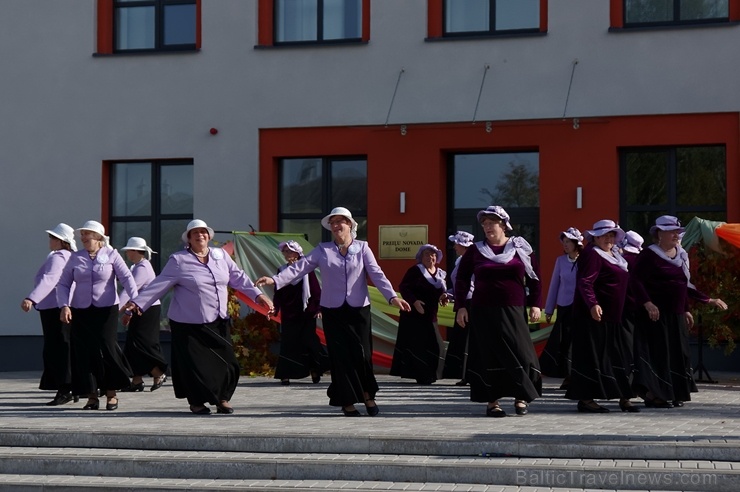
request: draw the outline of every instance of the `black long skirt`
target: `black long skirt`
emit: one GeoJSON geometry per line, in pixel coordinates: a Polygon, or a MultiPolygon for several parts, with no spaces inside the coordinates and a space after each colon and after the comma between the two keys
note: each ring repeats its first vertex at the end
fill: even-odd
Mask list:
{"type": "Polygon", "coordinates": [[[441,355],[443,350],[441,337],[436,323],[429,317],[414,313],[402,312],[400,316],[390,375],[413,379],[421,383],[431,383],[435,381],[441,376],[440,371],[443,362],[441,355]]]}
{"type": "Polygon", "coordinates": [[[537,358],[529,332],[526,309],[522,306],[509,306],[505,307],[471,307],[469,322],[470,331],[468,363],[466,377],[471,389],[470,400],[476,402],[493,402],[502,397],[511,397],[529,402],[541,395],[542,389],[542,380],[537,358]]]}
{"type": "Polygon", "coordinates": [[[370,305],[359,308],[350,306],[345,302],[340,308],[322,308],[322,318],[331,367],[331,382],[327,390],[330,406],[349,406],[355,403],[365,403],[365,391],[373,400],[379,388],[373,371],[370,305]]]}
{"type": "Polygon", "coordinates": [[[279,379],[298,379],[307,377],[313,373],[322,374],[329,369],[329,358],[326,350],[321,344],[316,331],[316,318],[308,315],[302,318],[283,322],[280,327],[280,350],[274,378],[279,379]]]}
{"type": "Polygon", "coordinates": [[[43,334],[43,348],[42,352],[43,370],[38,389],[45,390],[55,390],[61,393],[68,393],[71,389],[70,335],[70,326],[60,321],[60,308],[39,310],[43,334]]]}
{"type": "Polygon", "coordinates": [[[172,335],[172,354],[171,367],[173,386],[176,398],[187,399],[190,405],[200,406],[206,403],[217,405],[224,400],[229,401],[233,395],[239,380],[240,367],[232,346],[228,319],[218,319],[210,323],[196,324],[181,323],[170,319],[170,324],[172,335]]]}
{"type": "Polygon", "coordinates": [[[129,324],[124,349],[124,353],[130,365],[134,375],[139,376],[151,374],[152,369],[157,368],[164,373],[168,367],[160,345],[160,327],[161,305],[152,306],[140,315],[134,313],[129,324]]]}
{"type": "Polygon", "coordinates": [[[556,321],[551,332],[546,345],[539,359],[540,366],[542,373],[550,377],[565,378],[569,376],[571,371],[571,352],[572,330],[572,305],[567,306],[558,306],[556,321]]]}
{"type": "Polygon", "coordinates": [[[690,393],[698,392],[693,376],[687,326],[684,317],[679,314],[661,312],[659,321],[651,321],[646,311],[637,313],[635,325],[635,372],[633,386],[636,393],[644,398],[649,391],[656,398],[667,401],[677,400],[682,401],[691,401],[690,393]]]}
{"type": "Polygon", "coordinates": [[[72,393],[77,395],[97,394],[98,390],[118,390],[129,386],[132,373],[129,365],[117,341],[117,324],[118,304],[108,307],[90,307],[82,309],[71,308],[72,318],[70,330],[71,353],[72,393]]]}
{"type": "Polygon", "coordinates": [[[622,322],[597,321],[590,317],[586,318],[575,314],[572,330],[572,362],[570,383],[564,397],[573,400],[612,399],[627,399],[634,396],[631,386],[631,368],[629,363],[630,357],[623,352],[628,343],[624,341],[627,334],[622,322]]]}
{"type": "MultiPolygon", "coordinates": [[[[455,321],[454,326],[447,328],[447,338],[448,344],[446,352],[442,377],[445,379],[463,379],[465,375],[468,353],[469,329],[463,328],[455,321]]],[[[466,309],[470,311],[469,301],[466,301],[466,309]]]]}

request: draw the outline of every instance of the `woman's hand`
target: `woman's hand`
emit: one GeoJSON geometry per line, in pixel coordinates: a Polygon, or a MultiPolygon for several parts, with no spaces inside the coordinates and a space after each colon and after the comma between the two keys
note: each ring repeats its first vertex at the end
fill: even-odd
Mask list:
{"type": "Polygon", "coordinates": [[[266,315],[269,321],[271,316],[275,314],[274,306],[271,300],[267,296],[263,294],[259,294],[255,300],[260,305],[264,307],[268,308],[266,315]]]}
{"type": "Polygon", "coordinates": [[[397,307],[402,311],[410,312],[411,308],[407,301],[404,300],[397,297],[395,297],[391,299],[390,304],[395,306],[397,307]]]}
{"type": "Polygon", "coordinates": [[[275,283],[274,279],[271,278],[273,277],[264,276],[262,277],[261,277],[255,282],[255,286],[259,287],[267,285],[274,285],[275,283]]]}
{"type": "Polygon", "coordinates": [[[531,323],[538,323],[540,320],[541,316],[541,312],[540,308],[535,306],[530,308],[529,317],[530,324],[531,323]]]}
{"type": "Polygon", "coordinates": [[[657,321],[659,319],[660,313],[659,315],[659,310],[656,305],[649,301],[644,304],[644,306],[648,313],[649,318],[653,321],[657,321]]]}
{"type": "Polygon", "coordinates": [[[28,299],[27,298],[23,300],[21,304],[21,308],[24,312],[28,312],[33,306],[33,302],[28,299]]]}
{"type": "Polygon", "coordinates": [[[684,314],[684,318],[686,322],[687,328],[687,329],[691,330],[694,324],[694,322],[693,315],[689,312],[685,312],[684,314]]]}
{"type": "Polygon", "coordinates": [[[722,300],[718,298],[714,299],[710,299],[708,303],[708,304],[716,307],[722,310],[726,310],[728,307],[726,303],[722,300]]]}
{"type": "Polygon", "coordinates": [[[66,306],[61,309],[60,316],[60,321],[63,323],[68,324],[72,321],[72,316],[70,308],[66,306]]]}
{"type": "Polygon", "coordinates": [[[423,315],[425,312],[424,307],[425,303],[420,300],[416,300],[413,304],[414,309],[418,312],[418,313],[423,315]]]}
{"type": "Polygon", "coordinates": [[[124,327],[126,327],[129,325],[133,315],[133,312],[129,310],[125,310],[123,315],[121,319],[121,322],[124,327]]]}
{"type": "Polygon", "coordinates": [[[439,302],[442,307],[444,307],[448,305],[449,301],[449,297],[447,293],[443,293],[440,297],[439,302]]]}
{"type": "Polygon", "coordinates": [[[603,312],[601,306],[597,304],[598,305],[594,305],[590,310],[590,313],[593,319],[597,321],[601,321],[603,312]]]}
{"type": "Polygon", "coordinates": [[[463,307],[458,310],[456,316],[456,321],[459,326],[463,328],[465,328],[468,321],[468,314],[467,309],[463,307]]]}
{"type": "Polygon", "coordinates": [[[547,314],[546,312],[546,318],[545,316],[546,322],[547,323],[551,323],[552,318],[552,314],[547,314]]]}

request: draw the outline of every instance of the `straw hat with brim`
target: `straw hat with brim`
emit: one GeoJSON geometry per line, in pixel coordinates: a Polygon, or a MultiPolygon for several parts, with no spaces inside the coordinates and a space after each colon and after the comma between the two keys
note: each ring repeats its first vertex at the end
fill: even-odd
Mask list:
{"type": "Polygon", "coordinates": [[[77,229],[79,231],[91,231],[96,233],[100,235],[102,239],[106,246],[109,246],[110,242],[109,241],[109,237],[105,235],[105,230],[104,226],[100,223],[96,221],[92,220],[88,220],[83,226],[77,229]]]}
{"type": "Polygon", "coordinates": [[[64,223],[60,223],[51,230],[46,230],[46,233],[60,240],[69,244],[72,251],[77,251],[76,242],[74,238],[74,229],[70,226],[64,223]]]}
{"type": "Polygon", "coordinates": [[[278,248],[281,252],[287,247],[290,251],[300,254],[298,255],[303,255],[303,250],[301,246],[295,240],[290,240],[279,243],[278,248]]]}
{"type": "Polygon", "coordinates": [[[610,232],[615,232],[615,244],[621,243],[626,233],[612,220],[604,219],[594,223],[592,230],[586,230],[586,238],[599,237],[610,232]]]}
{"type": "Polygon", "coordinates": [[[213,239],[215,233],[213,229],[207,225],[205,221],[199,219],[195,219],[191,221],[187,226],[186,231],[182,234],[181,238],[184,243],[188,243],[188,235],[191,230],[199,228],[206,228],[209,234],[209,239],[213,239]]]}
{"type": "Polygon", "coordinates": [[[348,219],[351,223],[351,230],[356,231],[358,226],[357,222],[353,218],[351,212],[347,208],[343,207],[334,207],[329,214],[324,217],[321,221],[321,225],[326,229],[331,231],[331,226],[329,222],[332,216],[342,216],[348,219]]]}
{"type": "Polygon", "coordinates": [[[685,233],[685,228],[682,227],[680,222],[677,217],[668,215],[664,215],[657,218],[655,225],[650,228],[650,233],[652,236],[656,236],[658,230],[667,231],[676,231],[680,234],[685,233]]]}
{"type": "Polygon", "coordinates": [[[456,244],[460,245],[464,247],[470,247],[473,243],[474,237],[471,233],[464,231],[458,231],[453,235],[448,236],[448,240],[456,244]]]}
{"type": "Polygon", "coordinates": [[[431,250],[435,252],[437,256],[436,259],[436,264],[440,263],[443,257],[443,252],[433,244],[423,244],[419,249],[416,255],[417,262],[421,262],[422,257],[425,250],[431,250]]]}
{"type": "Polygon", "coordinates": [[[508,231],[513,229],[510,223],[510,217],[503,207],[495,205],[494,206],[490,206],[485,209],[478,212],[476,218],[479,223],[486,217],[491,217],[495,216],[505,222],[506,228],[508,231]]]}
{"type": "Polygon", "coordinates": [[[151,259],[151,254],[157,254],[157,252],[152,250],[146,243],[145,239],[138,237],[130,237],[125,247],[121,248],[121,250],[128,250],[139,251],[145,254],[147,259],[151,259]]]}
{"type": "Polygon", "coordinates": [[[576,242],[579,246],[583,246],[583,236],[577,228],[571,227],[561,233],[559,237],[561,241],[565,237],[571,240],[576,242]]]}

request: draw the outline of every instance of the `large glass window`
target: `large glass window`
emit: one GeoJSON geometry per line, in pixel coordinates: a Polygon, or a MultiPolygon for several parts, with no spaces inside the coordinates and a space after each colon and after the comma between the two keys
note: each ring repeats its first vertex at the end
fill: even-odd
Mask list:
{"type": "Polygon", "coordinates": [[[359,41],[362,37],[362,0],[275,0],[274,9],[274,43],[310,43],[340,41],[359,41]]]}
{"type": "Polygon", "coordinates": [[[640,26],[686,24],[709,22],[729,22],[729,9],[728,0],[624,0],[624,16],[625,26],[640,26]]]}
{"type": "Polygon", "coordinates": [[[110,230],[111,244],[116,248],[124,247],[130,236],[142,237],[159,254],[152,257],[152,264],[156,272],[164,264],[171,253],[183,247],[180,236],[193,216],[193,167],[191,161],[146,161],[144,162],[116,162],[111,164],[110,173],[110,230]]]}
{"type": "Polygon", "coordinates": [[[148,51],[196,49],[196,0],[114,0],[114,29],[115,51],[148,51]]]}
{"type": "Polygon", "coordinates": [[[622,149],[620,153],[621,169],[620,189],[621,195],[622,227],[626,230],[632,229],[647,237],[651,226],[657,217],[666,214],[677,216],[684,224],[696,216],[706,219],[726,221],[726,151],[724,145],[710,146],[658,148],[622,149]]]}
{"type": "Polygon", "coordinates": [[[348,208],[358,223],[358,239],[365,239],[367,235],[367,161],[365,157],[324,158],[320,157],[281,159],[279,167],[279,231],[306,234],[312,244],[330,240],[330,232],[321,227],[320,220],[335,207],[340,206],[348,208]]]}
{"type": "Polygon", "coordinates": [[[540,28],[540,0],[444,0],[444,36],[479,35],[519,32],[538,32],[540,28]]]}
{"type": "MultiPolygon", "coordinates": [[[[450,174],[449,178],[452,209],[448,222],[450,235],[457,230],[463,230],[473,233],[478,239],[482,239],[482,230],[476,220],[477,212],[491,205],[499,205],[505,208],[511,217],[514,234],[524,236],[537,250],[539,237],[539,154],[535,152],[521,152],[517,153],[497,153],[455,154],[450,157],[450,174]]],[[[456,256],[450,251],[450,259],[456,256]]]]}

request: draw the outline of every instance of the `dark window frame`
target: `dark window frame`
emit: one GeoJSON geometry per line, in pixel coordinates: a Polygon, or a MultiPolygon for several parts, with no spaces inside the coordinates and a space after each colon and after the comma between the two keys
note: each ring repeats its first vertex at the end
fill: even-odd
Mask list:
{"type": "Polygon", "coordinates": [[[136,53],[169,52],[194,51],[198,49],[199,0],[139,0],[129,1],[113,0],[113,16],[111,29],[112,33],[113,53],[136,53]],[[136,48],[132,49],[124,48],[119,48],[117,45],[118,34],[116,24],[117,12],[122,9],[131,8],[137,7],[154,7],[155,11],[155,34],[154,38],[155,46],[152,48],[136,48]],[[173,5],[193,5],[196,10],[195,15],[195,38],[193,43],[170,45],[164,44],[164,37],[165,7],[173,5]]]}
{"type": "Polygon", "coordinates": [[[719,24],[727,24],[731,22],[731,0],[728,3],[727,17],[715,18],[681,20],[680,15],[680,0],[673,0],[673,20],[667,21],[641,22],[627,22],[628,13],[627,2],[630,0],[620,0],[622,3],[623,16],[622,21],[622,27],[627,28],[633,28],[683,26],[693,26],[719,24]]]}
{"type": "MultiPolygon", "coordinates": [[[[193,211],[189,214],[180,213],[176,214],[165,214],[160,212],[161,194],[162,168],[169,166],[182,166],[186,165],[193,166],[193,159],[133,159],[131,160],[115,160],[108,163],[110,177],[108,181],[109,190],[113,190],[114,185],[113,178],[113,170],[117,164],[149,164],[151,168],[151,215],[122,215],[118,216],[114,215],[114,193],[109,192],[108,201],[109,216],[108,221],[109,227],[112,231],[114,223],[145,222],[151,222],[151,242],[149,246],[156,251],[162,251],[162,246],[160,242],[161,232],[161,220],[192,220],[194,216],[193,211]]],[[[153,255],[151,261],[154,271],[158,272],[167,260],[159,255],[153,255]]],[[[118,248],[122,245],[114,245],[118,248]]]]}
{"type": "Polygon", "coordinates": [[[495,29],[496,14],[496,4],[497,0],[489,0],[489,29],[484,31],[480,31],[448,32],[446,23],[447,13],[447,5],[450,0],[442,0],[441,21],[441,36],[446,39],[463,38],[477,38],[502,37],[516,35],[524,35],[539,34],[543,32],[542,19],[542,13],[543,7],[541,1],[539,7],[540,11],[539,14],[540,20],[537,27],[529,28],[498,30],[495,29]]]}
{"type": "Polygon", "coordinates": [[[357,7],[361,16],[359,37],[333,39],[327,40],[323,39],[324,31],[324,0],[317,0],[317,28],[316,39],[309,40],[287,41],[278,41],[277,36],[279,31],[278,27],[277,4],[278,0],[273,0],[273,5],[272,28],[273,32],[272,41],[273,46],[333,45],[350,44],[358,44],[363,42],[364,38],[364,23],[365,9],[363,0],[357,0],[357,7]]]}
{"type": "MultiPolygon", "coordinates": [[[[282,232],[282,224],[283,220],[314,220],[318,222],[336,206],[345,206],[342,204],[332,204],[332,165],[334,162],[365,161],[366,171],[368,170],[368,160],[367,155],[342,155],[340,156],[301,156],[277,157],[278,169],[278,215],[277,220],[279,232],[282,232]],[[291,213],[283,211],[282,196],[284,189],[282,168],[284,160],[297,160],[300,159],[320,159],[322,168],[321,183],[322,190],[321,209],[319,212],[303,212],[291,213]]],[[[351,209],[352,217],[367,217],[368,210],[366,201],[364,209],[351,209]]],[[[331,240],[331,232],[322,228],[322,234],[321,241],[324,242],[331,240]]]]}

